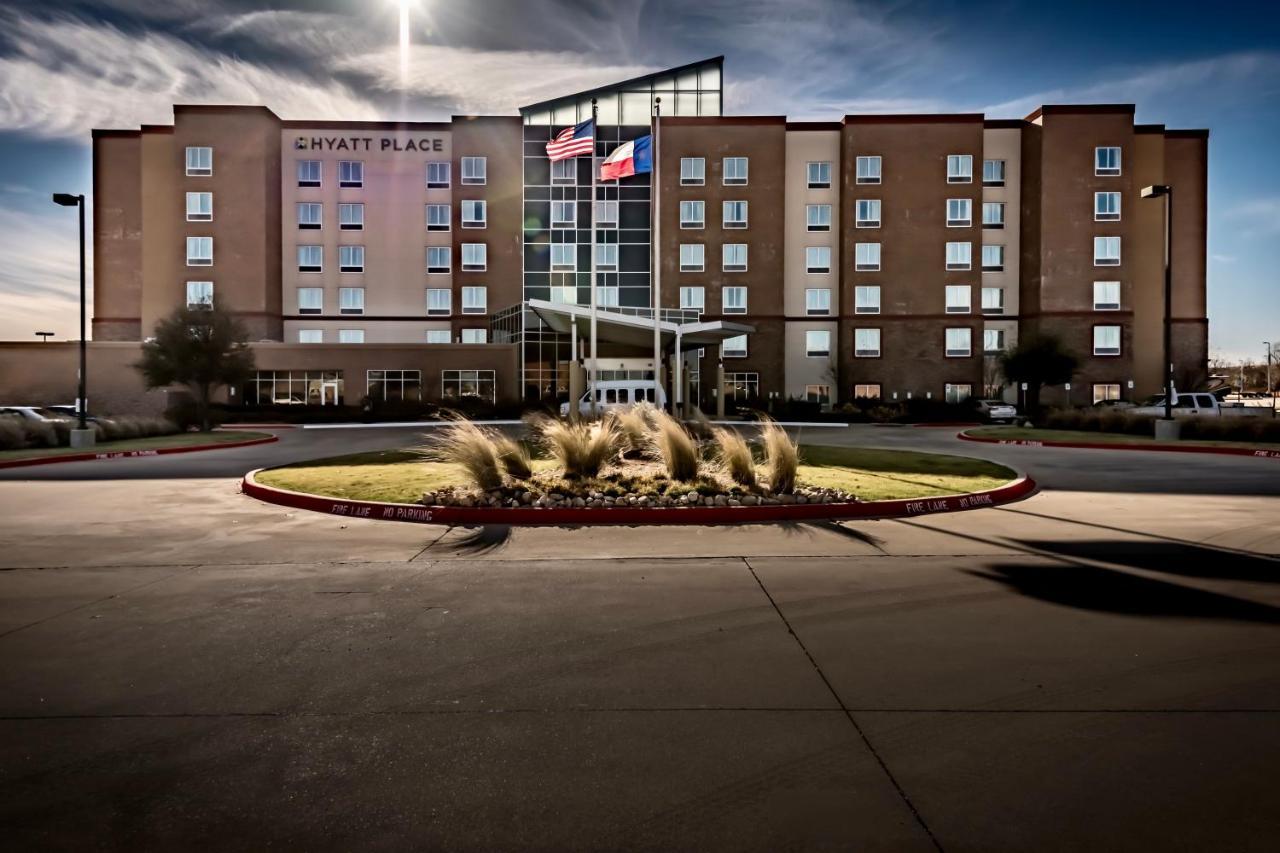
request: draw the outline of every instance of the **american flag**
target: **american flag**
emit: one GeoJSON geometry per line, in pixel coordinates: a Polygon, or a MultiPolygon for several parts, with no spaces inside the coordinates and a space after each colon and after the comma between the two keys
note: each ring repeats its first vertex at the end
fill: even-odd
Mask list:
{"type": "Polygon", "coordinates": [[[547,155],[552,162],[592,153],[594,144],[594,119],[589,119],[570,128],[563,130],[550,142],[546,146],[547,155]]]}

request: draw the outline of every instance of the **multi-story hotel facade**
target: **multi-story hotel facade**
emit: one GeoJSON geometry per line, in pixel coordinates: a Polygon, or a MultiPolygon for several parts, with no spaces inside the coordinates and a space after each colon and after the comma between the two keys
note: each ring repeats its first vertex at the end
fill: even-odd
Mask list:
{"type": "Polygon", "coordinates": [[[1203,379],[1207,346],[1205,285],[1207,131],[1134,124],[1133,105],[1044,106],[1022,120],[988,119],[979,114],[847,115],[831,122],[792,122],[781,116],[723,116],[721,57],[520,109],[520,116],[459,117],[434,123],[289,121],[256,106],[175,106],[173,125],[94,131],[94,341],[137,343],[176,306],[216,300],[251,329],[259,374],[231,403],[355,404],[363,398],[437,399],[470,394],[498,401],[564,399],[588,365],[593,250],[601,377],[653,377],[654,293],[660,283],[659,339],[669,396],[717,408],[772,399],[947,399],[1014,394],[994,369],[998,352],[1033,332],[1056,334],[1081,360],[1072,388],[1047,389],[1050,403],[1143,397],[1162,387],[1164,201],[1139,199],[1146,184],[1173,185],[1173,361],[1181,385],[1203,379]],[[590,117],[593,99],[598,111],[596,154],[601,159],[624,141],[655,132],[657,172],[597,184],[593,241],[590,157],[550,163],[544,145],[561,129],[590,117]]]}

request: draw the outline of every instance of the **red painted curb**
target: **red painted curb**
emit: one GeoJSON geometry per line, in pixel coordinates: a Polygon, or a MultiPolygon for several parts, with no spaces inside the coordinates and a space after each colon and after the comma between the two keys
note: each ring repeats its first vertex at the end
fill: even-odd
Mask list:
{"type": "Polygon", "coordinates": [[[1163,443],[1117,444],[1025,439],[1006,439],[972,436],[963,431],[957,434],[958,438],[966,441],[1014,446],[1110,450],[1132,450],[1244,456],[1259,458],[1280,459],[1280,449],[1272,450],[1163,443]]]}
{"type": "Polygon", "coordinates": [[[48,464],[105,459],[128,458],[164,455],[243,447],[279,441],[278,436],[267,436],[262,438],[232,442],[180,447],[134,450],[71,454],[44,458],[39,457],[23,459],[0,461],[0,469],[26,467],[48,464]]]}
{"type": "Polygon", "coordinates": [[[939,422],[935,423],[920,423],[910,424],[913,428],[969,428],[983,426],[981,422],[939,422]]]}
{"type": "Polygon", "coordinates": [[[727,507],[538,508],[429,506],[349,500],[278,489],[257,483],[255,477],[261,469],[246,474],[241,484],[244,494],[269,503],[344,517],[464,526],[499,524],[516,526],[613,525],[710,525],[791,521],[901,518],[990,507],[1022,500],[1037,491],[1037,484],[1027,476],[995,489],[967,494],[919,499],[875,501],[844,504],[803,504],[727,507]]]}
{"type": "Polygon", "coordinates": [[[215,431],[234,431],[258,429],[295,429],[299,425],[290,423],[227,423],[215,428],[215,431]]]}

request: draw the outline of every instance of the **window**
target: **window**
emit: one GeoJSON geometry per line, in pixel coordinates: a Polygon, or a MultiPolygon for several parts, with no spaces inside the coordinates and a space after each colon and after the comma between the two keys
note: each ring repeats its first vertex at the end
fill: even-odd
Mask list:
{"type": "Polygon", "coordinates": [[[461,248],[461,270],[466,271],[484,271],[487,267],[487,246],[483,243],[462,243],[461,248]]]}
{"type": "Polygon", "coordinates": [[[881,353],[881,330],[877,328],[855,328],[854,333],[854,357],[879,357],[881,353]]]}
{"type": "Polygon", "coordinates": [[[186,221],[211,221],[213,217],[213,196],[211,192],[186,192],[186,221]]]}
{"type": "Polygon", "coordinates": [[[881,386],[878,384],[856,384],[854,387],[854,393],[853,395],[855,399],[881,399],[881,386]]]}
{"type": "Polygon", "coordinates": [[[320,187],[322,182],[322,171],[321,160],[298,160],[297,165],[297,186],[302,187],[320,187]]]}
{"type": "Polygon", "coordinates": [[[680,288],[680,308],[703,311],[705,306],[704,287],[700,286],[689,286],[680,288]]]}
{"type": "Polygon", "coordinates": [[[300,329],[298,332],[298,342],[302,344],[318,344],[323,343],[323,334],[322,330],[316,329],[300,329]]]}
{"type": "Polygon", "coordinates": [[[999,315],[1004,313],[1004,289],[999,287],[983,287],[981,290],[982,313],[989,315],[999,315]]]}
{"type": "Polygon", "coordinates": [[[212,175],[213,148],[209,147],[186,147],[186,176],[208,176],[212,175]]]}
{"type": "Polygon", "coordinates": [[[553,201],[551,205],[551,227],[556,228],[574,228],[576,224],[576,201],[553,201]]]}
{"type": "Polygon", "coordinates": [[[487,312],[487,286],[466,286],[461,289],[463,314],[483,314],[487,312]]]}
{"type": "Polygon", "coordinates": [[[297,288],[298,314],[321,314],[323,310],[323,289],[318,287],[297,288]]]}
{"type": "Polygon", "coordinates": [[[486,228],[486,202],[482,200],[462,200],[461,205],[461,224],[463,228],[486,228]]]}
{"type": "MultiPolygon", "coordinates": [[[[446,397],[461,398],[478,398],[492,402],[496,399],[495,394],[496,383],[494,370],[443,370],[442,375],[442,395],[446,397]]],[[[483,332],[485,330],[469,330],[483,332]]]]}
{"type": "Polygon", "coordinates": [[[991,229],[1002,229],[1005,225],[1005,203],[1001,202],[985,202],[983,205],[983,227],[991,229]]]}
{"type": "Polygon", "coordinates": [[[831,247],[806,247],[806,272],[813,274],[829,273],[831,268],[831,247]]]}
{"type": "Polygon", "coordinates": [[[967,227],[972,225],[972,201],[968,199],[947,199],[947,218],[946,223],[948,227],[967,227]]]}
{"type": "Polygon", "coordinates": [[[597,270],[602,271],[616,271],[618,267],[618,244],[596,244],[596,260],[597,270]]]}
{"type": "Polygon", "coordinates": [[[807,330],[805,334],[806,356],[812,358],[825,358],[830,356],[830,332],[826,330],[807,330]]]}
{"type": "Polygon", "coordinates": [[[1117,147],[1096,147],[1095,152],[1095,176],[1117,176],[1121,174],[1121,149],[1117,147]]]}
{"type": "Polygon", "coordinates": [[[450,230],[450,206],[446,204],[428,204],[426,207],[426,230],[444,232],[450,230]]]}
{"type": "Polygon", "coordinates": [[[831,311],[831,290],[827,288],[811,288],[805,290],[806,314],[812,316],[830,315],[831,311]]]}
{"type": "Polygon", "coordinates": [[[430,274],[449,273],[451,268],[451,247],[427,247],[426,251],[427,261],[427,272],[430,274]]]}
{"type": "Polygon", "coordinates": [[[725,400],[741,400],[745,402],[759,399],[759,374],[754,372],[734,372],[725,374],[723,393],[725,400]]]}
{"type": "Polygon", "coordinates": [[[1095,281],[1093,285],[1093,296],[1094,310],[1118,310],[1121,306],[1121,286],[1119,281],[1095,281]]]}
{"type": "Polygon", "coordinates": [[[806,385],[805,392],[805,400],[812,403],[819,403],[824,405],[830,403],[830,386],[826,385],[806,385]]]}
{"type": "Polygon", "coordinates": [[[363,186],[363,162],[359,161],[339,161],[339,187],[344,188],[359,188],[363,186]]]}
{"type": "Polygon", "coordinates": [[[1120,237],[1094,237],[1094,266],[1116,266],[1120,264],[1120,254],[1121,250],[1120,237]]]}
{"type": "Polygon", "coordinates": [[[571,272],[576,270],[576,245],[569,243],[552,243],[551,248],[551,271],[571,272]]]}
{"type": "Polygon", "coordinates": [[[618,201],[603,200],[596,203],[596,209],[597,225],[601,227],[610,226],[616,226],[618,222],[618,201]]]}
{"type": "Polygon", "coordinates": [[[364,313],[365,307],[365,288],[344,287],[339,289],[339,314],[359,315],[364,313]]]}
{"type": "Polygon", "coordinates": [[[364,246],[339,246],[339,271],[345,273],[363,273],[365,264],[364,246]]]}
{"type": "Polygon", "coordinates": [[[700,272],[704,270],[705,262],[705,246],[701,244],[680,244],[680,272],[700,272]]]}
{"type": "Polygon", "coordinates": [[[483,344],[487,343],[487,330],[482,328],[465,328],[461,330],[461,343],[466,344],[483,344]]]}
{"type": "Polygon", "coordinates": [[[858,286],[854,288],[855,300],[855,314],[879,314],[881,309],[881,295],[879,286],[858,286]]]}
{"type": "Polygon", "coordinates": [[[437,330],[426,330],[425,342],[428,344],[451,344],[450,330],[444,329],[439,329],[437,330]]]}
{"type": "Polygon", "coordinates": [[[680,201],[680,216],[681,228],[700,229],[704,227],[705,205],[703,201],[680,201]]]}
{"type": "Polygon", "coordinates": [[[748,223],[748,209],[746,201],[724,201],[722,205],[723,209],[723,227],[727,229],[736,228],[746,228],[748,223]]]}
{"type": "Polygon", "coordinates": [[[723,161],[723,185],[744,185],[748,183],[748,157],[725,157],[723,161]]]}
{"type": "Polygon", "coordinates": [[[944,392],[945,401],[950,404],[958,404],[963,402],[972,396],[972,384],[951,384],[949,383],[945,385],[944,392]]]}
{"type": "Polygon", "coordinates": [[[563,286],[550,286],[550,301],[562,304],[578,304],[578,291],[575,285],[570,284],[563,286]]]}
{"type": "Polygon", "coordinates": [[[213,262],[213,237],[186,237],[186,266],[211,266],[213,262]]]}
{"type": "Polygon", "coordinates": [[[339,224],[340,230],[357,231],[364,230],[364,205],[360,203],[340,203],[338,207],[339,213],[339,224]]]}
{"type": "Polygon", "coordinates": [[[806,227],[809,232],[826,232],[831,230],[832,208],[831,204],[812,204],[806,206],[806,227]]]}
{"type": "Polygon", "coordinates": [[[616,286],[600,286],[596,288],[597,300],[598,307],[610,307],[615,308],[619,306],[619,288],[616,286]]]}
{"type": "Polygon", "coordinates": [[[322,214],[323,206],[318,203],[298,203],[296,206],[298,226],[299,230],[320,230],[322,226],[322,214]]]}
{"type": "Polygon", "coordinates": [[[874,243],[855,243],[855,271],[879,271],[881,267],[881,247],[879,242],[874,243]]]}
{"type": "Polygon", "coordinates": [[[1117,356],[1121,354],[1121,326],[1110,325],[1112,326],[1095,326],[1093,330],[1093,354],[1099,356],[1117,356]]]}
{"type": "Polygon", "coordinates": [[[421,373],[417,370],[367,370],[367,394],[373,401],[421,400],[421,373]]]}
{"type": "Polygon", "coordinates": [[[807,186],[811,189],[826,189],[831,187],[831,162],[817,161],[806,163],[807,186]]]}
{"type": "Polygon", "coordinates": [[[426,163],[426,185],[428,189],[447,188],[450,186],[451,170],[451,164],[446,161],[435,161],[426,163]]]}
{"type": "Polygon", "coordinates": [[[973,156],[967,155],[948,155],[947,160],[947,183],[972,183],[972,174],[973,156]]]}
{"type": "Polygon", "coordinates": [[[572,157],[551,162],[551,182],[558,185],[563,184],[574,185],[577,181],[577,157],[572,157]]]}
{"type": "Polygon", "coordinates": [[[985,272],[998,272],[1004,270],[1005,254],[1005,246],[1001,245],[984,245],[982,247],[982,270],[985,272]]]}
{"type": "Polygon", "coordinates": [[[881,184],[881,156],[858,156],[856,160],[856,184],[881,184]]]}
{"type": "Polygon", "coordinates": [[[1117,383],[1105,383],[1092,385],[1092,399],[1094,404],[1105,401],[1117,400],[1121,399],[1120,392],[1121,386],[1117,383]]]}
{"type": "Polygon", "coordinates": [[[988,328],[983,330],[983,347],[985,353],[997,353],[1005,350],[1005,330],[1001,329],[992,329],[988,328]]]}
{"type": "Polygon", "coordinates": [[[953,314],[959,313],[966,314],[971,313],[971,287],[967,285],[950,285],[945,287],[946,313],[953,314]]]}
{"type": "Polygon", "coordinates": [[[747,310],[747,288],[743,286],[735,286],[722,288],[722,314],[745,314],[747,310]]]}
{"type": "Polygon", "coordinates": [[[879,228],[881,219],[881,200],[857,200],[856,207],[855,226],[859,228],[879,228]]]}
{"type": "Polygon", "coordinates": [[[461,157],[461,183],[465,185],[484,185],[487,180],[487,159],[483,157],[461,157]]]}
{"type": "Polygon", "coordinates": [[[971,355],[971,328],[946,328],[945,333],[945,356],[950,357],[966,357],[971,355]]]}
{"type": "Polygon", "coordinates": [[[427,288],[426,293],[426,307],[428,316],[447,316],[451,314],[451,290],[446,288],[427,288]]]}
{"type": "Polygon", "coordinates": [[[299,245],[297,251],[298,271],[303,272],[321,272],[323,267],[323,247],[318,245],[299,245]]]}
{"type": "MultiPolygon", "coordinates": [[[[245,384],[244,397],[246,403],[256,403],[260,405],[280,404],[323,405],[342,405],[344,385],[342,370],[281,371],[260,370],[245,384]]],[[[320,342],[318,337],[314,342],[320,342]]]]}
{"type": "Polygon", "coordinates": [[[1000,187],[1005,185],[1005,160],[984,160],[983,165],[983,186],[1000,187]]]}
{"type": "Polygon", "coordinates": [[[729,272],[741,272],[747,270],[747,244],[724,244],[722,248],[722,271],[729,272]]]}
{"type": "Polygon", "coordinates": [[[946,247],[946,270],[971,270],[971,244],[967,242],[947,242],[946,247]]]}
{"type": "Polygon", "coordinates": [[[746,334],[724,339],[722,343],[722,351],[724,357],[737,358],[746,357],[748,353],[746,334]]]}
{"type": "Polygon", "coordinates": [[[703,185],[705,181],[705,158],[697,157],[695,158],[681,158],[680,184],[685,185],[703,185]]]}
{"type": "Polygon", "coordinates": [[[187,281],[186,286],[186,303],[188,308],[212,306],[213,300],[213,283],[209,281],[187,281]]]}
{"type": "Polygon", "coordinates": [[[1121,217],[1121,194],[1117,192],[1094,192],[1095,199],[1094,220],[1099,221],[1118,221],[1121,217]]]}
{"type": "Polygon", "coordinates": [[[340,329],[338,333],[338,342],[341,344],[364,344],[364,329],[340,329]]]}

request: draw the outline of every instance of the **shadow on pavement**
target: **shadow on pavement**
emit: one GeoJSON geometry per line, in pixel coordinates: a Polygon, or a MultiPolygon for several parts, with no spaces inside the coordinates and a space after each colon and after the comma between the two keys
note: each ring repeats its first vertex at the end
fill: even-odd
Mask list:
{"type": "Polygon", "coordinates": [[[1011,541],[1030,548],[1068,557],[1092,560],[1174,575],[1219,580],[1235,580],[1270,583],[1280,582],[1280,560],[1182,543],[1144,539],[1139,541],[1091,540],[1056,541],[1015,539],[1011,541]]]}
{"type": "Polygon", "coordinates": [[[487,554],[505,547],[512,538],[512,527],[508,525],[484,525],[477,528],[472,528],[461,538],[438,542],[428,546],[424,553],[441,552],[473,556],[487,554]]]}

